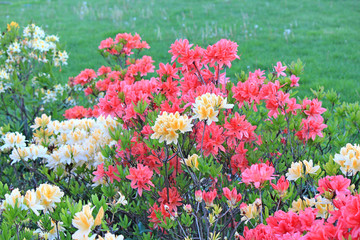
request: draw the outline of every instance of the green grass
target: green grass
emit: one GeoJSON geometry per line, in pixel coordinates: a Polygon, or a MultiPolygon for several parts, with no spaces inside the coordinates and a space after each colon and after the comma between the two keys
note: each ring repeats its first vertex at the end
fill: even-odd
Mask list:
{"type": "Polygon", "coordinates": [[[309,93],[309,89],[322,85],[327,89],[333,88],[341,94],[343,100],[352,102],[360,99],[360,80],[358,72],[360,68],[360,0],[302,0],[298,1],[284,0],[227,0],[207,1],[139,0],[90,0],[86,2],[73,0],[40,0],[26,1],[10,0],[6,2],[0,0],[0,29],[5,29],[5,24],[11,21],[17,21],[23,25],[31,21],[41,26],[49,33],[57,33],[70,55],[69,66],[63,69],[61,77],[64,82],[70,76],[75,76],[85,68],[97,68],[104,63],[96,50],[102,38],[113,37],[119,32],[138,32],[152,47],[144,53],[152,56],[156,63],[170,61],[169,46],[178,38],[188,38],[190,42],[206,47],[222,38],[228,38],[238,43],[241,60],[234,63],[230,73],[230,77],[242,70],[253,70],[259,68],[267,70],[278,61],[288,63],[299,58],[306,64],[305,73],[300,80],[302,96],[309,93]],[[283,33],[289,29],[289,35],[283,33]]]}

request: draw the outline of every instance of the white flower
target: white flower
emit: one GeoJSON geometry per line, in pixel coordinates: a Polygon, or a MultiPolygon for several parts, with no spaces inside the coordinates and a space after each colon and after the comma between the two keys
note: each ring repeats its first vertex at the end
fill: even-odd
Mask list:
{"type": "Polygon", "coordinates": [[[124,194],[123,196],[121,192],[117,192],[119,193],[119,198],[117,202],[116,203],[116,204],[120,204],[124,206],[128,204],[127,199],[126,201],[124,194]]]}
{"type": "Polygon", "coordinates": [[[45,208],[41,205],[40,200],[37,196],[36,192],[33,190],[28,190],[25,195],[24,200],[24,204],[30,209],[38,216],[39,216],[39,214],[38,210],[44,210],[45,208]]]}
{"type": "Polygon", "coordinates": [[[4,140],[4,145],[0,147],[0,150],[7,150],[16,147],[25,147],[26,145],[26,143],[25,136],[20,133],[16,132],[10,132],[8,133],[2,137],[3,142],[4,140]]]}

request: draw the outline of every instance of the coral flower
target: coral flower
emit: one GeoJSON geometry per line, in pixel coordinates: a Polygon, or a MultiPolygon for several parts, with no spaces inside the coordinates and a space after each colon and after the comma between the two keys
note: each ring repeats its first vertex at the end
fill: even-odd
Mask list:
{"type": "Polygon", "coordinates": [[[289,187],[289,181],[285,179],[285,176],[281,176],[281,177],[278,181],[276,185],[272,183],[269,184],[273,187],[274,191],[275,190],[279,193],[280,197],[281,197],[285,196],[286,192],[289,187]]]}
{"type": "Polygon", "coordinates": [[[238,195],[236,188],[234,188],[231,192],[228,187],[224,188],[223,187],[223,191],[224,195],[227,199],[228,204],[230,208],[234,208],[239,201],[241,201],[242,197],[243,196],[239,193],[238,195]]]}
{"type": "Polygon", "coordinates": [[[150,190],[150,186],[154,187],[154,185],[151,181],[151,180],[153,173],[147,166],[143,166],[142,164],[138,164],[136,168],[130,168],[129,170],[130,174],[126,176],[127,179],[131,180],[131,187],[134,189],[138,188],[138,192],[141,197],[142,195],[143,190],[147,190],[148,191],[150,190]]]}
{"type": "Polygon", "coordinates": [[[208,46],[204,54],[204,57],[203,61],[206,65],[208,62],[210,67],[214,67],[216,63],[220,68],[224,65],[228,66],[226,67],[231,67],[231,62],[240,57],[237,54],[237,49],[238,45],[236,43],[226,39],[222,39],[213,45],[208,46]]]}
{"type": "Polygon", "coordinates": [[[205,203],[207,207],[211,207],[215,204],[213,202],[217,195],[217,192],[215,188],[214,190],[213,190],[209,192],[207,192],[203,191],[202,193],[202,197],[205,202],[205,203]]]}
{"type": "Polygon", "coordinates": [[[175,210],[176,211],[178,206],[180,206],[182,205],[181,200],[182,202],[182,199],[179,193],[175,187],[170,188],[166,188],[166,186],[163,190],[158,192],[158,193],[160,197],[158,200],[159,203],[165,205],[169,206],[170,210],[170,211],[175,210]]]}
{"type": "Polygon", "coordinates": [[[280,75],[285,77],[287,75],[283,72],[288,68],[286,66],[282,66],[282,63],[281,62],[277,62],[277,64],[274,68],[277,74],[277,77],[281,76],[280,75]]]}
{"type": "Polygon", "coordinates": [[[318,184],[319,186],[317,189],[321,194],[324,193],[328,192],[329,194],[333,195],[333,193],[350,193],[350,190],[348,190],[349,185],[350,187],[351,180],[343,177],[342,175],[339,175],[335,176],[327,176],[319,180],[318,184]]]}
{"type": "Polygon", "coordinates": [[[261,164],[254,164],[250,166],[250,167],[243,171],[242,176],[242,181],[247,184],[253,183],[256,188],[260,188],[262,184],[266,181],[274,179],[273,174],[275,170],[273,167],[268,165],[264,163],[259,163],[261,164]]]}

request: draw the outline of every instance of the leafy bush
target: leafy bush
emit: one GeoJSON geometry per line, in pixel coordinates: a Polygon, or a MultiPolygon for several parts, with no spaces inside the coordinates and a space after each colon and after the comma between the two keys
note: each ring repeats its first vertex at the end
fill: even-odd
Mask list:
{"type": "Polygon", "coordinates": [[[139,36],[124,33],[102,41],[99,47],[100,53],[111,66],[102,66],[98,70],[86,69],[73,79],[72,86],[82,86],[86,95],[96,103],[91,109],[77,106],[64,112],[68,120],[60,122],[44,115],[35,120],[32,144],[27,144],[20,133],[6,133],[3,137],[2,151],[10,153],[9,158],[14,166],[24,166],[52,184],[35,184],[34,191],[23,195],[16,189],[11,192],[5,185],[1,188],[3,203],[2,232],[12,236],[30,236],[38,227],[41,235],[48,234],[53,239],[141,239],[299,239],[359,239],[358,203],[360,146],[345,143],[358,141],[360,118],[359,103],[349,104],[341,103],[335,91],[324,92],[323,87],[313,91],[314,98],[296,99],[296,90],[305,65],[299,60],[288,65],[278,62],[273,71],[266,73],[260,69],[247,73],[240,73],[236,82],[230,81],[225,74],[232,61],[238,59],[236,42],[224,39],[204,49],[181,39],[171,45],[172,63],[160,64],[155,77],[147,78],[148,74],[156,71],[150,56],[134,57],[134,52],[150,47],[139,36]],[[322,100],[327,100],[327,110],[322,105],[322,100]],[[45,195],[50,202],[43,201],[45,195]],[[31,208],[33,200],[35,208],[31,208]]]}

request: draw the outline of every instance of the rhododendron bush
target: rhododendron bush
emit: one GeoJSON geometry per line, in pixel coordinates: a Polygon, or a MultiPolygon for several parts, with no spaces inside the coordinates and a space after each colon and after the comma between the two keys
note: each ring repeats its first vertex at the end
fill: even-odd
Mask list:
{"type": "Polygon", "coordinates": [[[335,91],[314,90],[312,98],[300,98],[296,95],[304,65],[300,60],[287,65],[279,61],[268,72],[260,69],[248,73],[240,72],[235,79],[229,79],[232,63],[239,59],[238,44],[224,38],[205,49],[184,39],[176,40],[170,47],[171,60],[156,67],[151,56],[139,55],[150,46],[137,35],[123,33],[102,41],[98,49],[108,64],[97,69],[86,69],[72,79],[71,86],[81,87],[93,106],[89,108],[78,106],[67,110],[64,115],[69,120],[59,121],[46,115],[36,118],[32,127],[34,138],[26,140],[21,133],[3,132],[1,151],[8,155],[9,163],[14,166],[21,165],[42,178],[45,183],[33,183],[34,189],[23,194],[17,189],[11,190],[5,185],[1,186],[2,208],[2,231],[9,235],[14,234],[20,239],[31,234],[50,239],[244,239],[360,239],[359,196],[360,147],[358,143],[360,116],[359,104],[341,104],[335,91]],[[323,99],[329,107],[324,108],[323,99]]]}
{"type": "Polygon", "coordinates": [[[0,100],[1,98],[0,115],[3,123],[6,123],[11,130],[20,131],[28,138],[32,137],[30,126],[33,122],[35,118],[43,113],[51,114],[59,118],[61,110],[69,107],[73,104],[72,93],[72,89],[67,85],[60,84],[53,70],[59,68],[60,72],[62,66],[67,65],[68,55],[66,51],[62,49],[58,36],[46,34],[42,28],[32,23],[21,29],[16,22],[11,22],[7,27],[7,31],[0,33],[0,100]]]}

